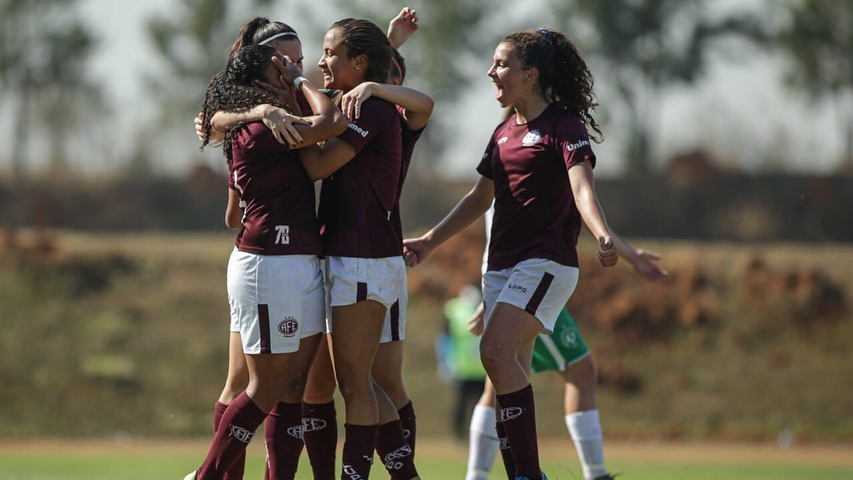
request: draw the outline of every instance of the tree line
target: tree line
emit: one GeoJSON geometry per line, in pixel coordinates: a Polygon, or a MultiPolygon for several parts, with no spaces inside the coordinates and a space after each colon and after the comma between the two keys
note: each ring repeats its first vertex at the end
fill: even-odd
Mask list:
{"type": "MultiPolygon", "coordinates": [[[[853,1],[800,0],[762,1],[756,10],[717,14],[709,0],[543,0],[536,14],[549,27],[569,32],[585,48],[590,60],[603,74],[597,78],[619,102],[629,123],[623,171],[633,174],[649,172],[658,100],[667,87],[696,84],[707,72],[710,54],[728,49],[753,48],[783,57],[787,81],[807,98],[830,101],[835,106],[846,143],[845,162],[853,162],[853,31],[853,1]]],[[[35,142],[46,143],[52,169],[63,168],[74,140],[88,128],[87,119],[115,114],[103,95],[104,80],[94,78],[87,68],[100,42],[79,10],[80,0],[0,0],[0,22],[3,40],[0,44],[0,97],[11,119],[11,176],[25,179],[35,142]]],[[[165,132],[187,133],[188,120],[198,111],[207,81],[222,66],[238,25],[256,12],[282,4],[273,0],[251,0],[237,4],[223,0],[176,0],[169,10],[146,19],[147,38],[158,57],[158,64],[142,73],[148,94],[159,107],[159,118],[135,131],[129,168],[144,172],[152,160],[148,145],[165,132]]],[[[412,40],[407,61],[418,74],[414,82],[441,102],[457,101],[469,76],[465,59],[488,58],[499,36],[515,28],[529,27],[530,17],[509,15],[513,3],[496,0],[437,0],[429,3],[422,14],[425,26],[412,40]]],[[[390,0],[359,2],[334,0],[332,9],[385,25],[401,6],[390,0]]],[[[304,5],[299,11],[299,24],[324,29],[330,21],[304,5]]],[[[430,130],[425,147],[438,157],[443,143],[435,141],[450,130],[440,122],[430,130]]],[[[605,126],[615,115],[605,110],[601,116],[605,126]]]]}

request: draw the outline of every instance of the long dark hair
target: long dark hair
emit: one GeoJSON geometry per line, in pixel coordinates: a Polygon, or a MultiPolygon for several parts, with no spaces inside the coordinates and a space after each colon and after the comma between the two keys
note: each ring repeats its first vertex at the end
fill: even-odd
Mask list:
{"type": "Polygon", "coordinates": [[[341,28],[341,43],[346,45],[349,59],[362,54],[366,55],[368,59],[368,69],[365,75],[365,81],[371,81],[379,83],[387,83],[388,78],[392,63],[391,57],[392,53],[390,44],[384,32],[375,24],[367,20],[347,18],[334,23],[330,29],[341,28]]]}
{"type": "MultiPolygon", "coordinates": [[[[265,71],[271,64],[271,59],[277,52],[273,47],[266,45],[249,45],[238,48],[230,57],[226,68],[214,76],[208,85],[202,109],[203,119],[202,128],[209,139],[211,131],[210,119],[217,111],[232,112],[244,112],[260,104],[269,103],[283,108],[287,108],[276,96],[262,89],[252,86],[252,80],[263,80],[265,71]]],[[[244,122],[227,131],[223,145],[223,151],[229,163],[231,160],[231,139],[233,134],[246,126],[244,122]]],[[[201,147],[210,143],[206,139],[201,147]]]]}
{"type": "Polygon", "coordinates": [[[536,67],[539,72],[538,86],[547,100],[556,103],[579,118],[587,127],[595,131],[599,136],[590,136],[593,140],[600,143],[604,136],[591,113],[598,105],[593,90],[593,76],[574,44],[563,33],[541,28],[533,32],[526,31],[509,34],[502,39],[500,43],[508,43],[514,47],[524,69],[536,67]]]}
{"type": "Polygon", "coordinates": [[[254,17],[242,25],[237,37],[230,50],[230,55],[233,55],[239,48],[243,46],[264,44],[273,40],[281,39],[284,40],[299,40],[297,33],[293,28],[283,22],[271,21],[267,18],[263,17],[254,17]]]}

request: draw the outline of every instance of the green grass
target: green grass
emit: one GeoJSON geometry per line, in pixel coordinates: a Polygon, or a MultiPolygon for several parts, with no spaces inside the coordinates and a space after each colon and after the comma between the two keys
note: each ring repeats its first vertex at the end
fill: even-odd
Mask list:
{"type": "MultiPolygon", "coordinates": [[[[848,480],[853,477],[853,457],[837,450],[831,455],[813,455],[809,452],[796,452],[790,456],[780,451],[757,450],[754,457],[748,458],[734,452],[750,446],[696,448],[685,454],[671,453],[673,446],[661,445],[650,449],[648,445],[637,445],[638,453],[631,453],[631,447],[622,445],[608,460],[612,472],[623,472],[623,480],[704,480],[709,479],[740,480],[848,480]]],[[[127,480],[180,479],[200,461],[207,444],[198,442],[188,446],[184,443],[174,447],[167,445],[140,447],[91,446],[79,448],[70,443],[67,449],[60,443],[17,449],[0,447],[0,480],[127,480]]],[[[427,441],[418,456],[419,470],[423,478],[433,480],[460,479],[464,477],[466,449],[442,444],[437,448],[427,441]]],[[[560,458],[559,449],[546,449],[542,466],[552,480],[581,480],[580,469],[573,454],[560,458]]],[[[263,475],[263,446],[253,444],[250,448],[245,479],[260,479],[263,475]]],[[[307,480],[311,478],[307,459],[303,454],[297,480],[307,480]]],[[[383,479],[388,477],[379,465],[375,464],[370,478],[383,479]]],[[[503,480],[503,469],[497,464],[490,480],[503,480]]]]}

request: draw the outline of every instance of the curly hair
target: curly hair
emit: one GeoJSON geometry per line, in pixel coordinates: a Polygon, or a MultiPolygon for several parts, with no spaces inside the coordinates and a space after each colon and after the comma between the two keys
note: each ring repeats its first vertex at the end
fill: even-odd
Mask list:
{"type": "Polygon", "coordinates": [[[251,19],[242,25],[237,37],[231,47],[229,55],[232,55],[242,46],[265,44],[275,39],[292,40],[299,40],[297,33],[293,28],[282,22],[272,21],[267,18],[258,16],[251,19]]]}
{"type": "Polygon", "coordinates": [[[329,29],[341,28],[341,43],[347,46],[348,59],[363,54],[368,57],[368,67],[365,77],[365,81],[371,81],[379,83],[386,83],[392,67],[392,48],[384,32],[375,24],[367,20],[347,18],[334,23],[329,29]]]}
{"type": "MultiPolygon", "coordinates": [[[[225,69],[214,76],[208,84],[202,110],[203,121],[202,128],[205,134],[210,137],[212,127],[210,120],[216,112],[244,112],[260,104],[270,104],[283,108],[287,108],[285,104],[277,97],[271,93],[252,85],[252,80],[264,80],[264,72],[271,64],[271,59],[277,52],[273,47],[265,45],[251,45],[238,48],[231,56],[225,69]]],[[[227,131],[223,145],[223,151],[230,164],[231,158],[231,137],[241,129],[246,127],[247,123],[241,123],[227,131]]],[[[202,144],[202,148],[209,143],[206,139],[202,144]]]]}
{"type": "Polygon", "coordinates": [[[594,80],[591,72],[575,46],[566,35],[559,32],[540,28],[533,32],[525,31],[512,33],[504,37],[500,42],[513,45],[524,69],[536,67],[539,73],[538,86],[547,100],[556,103],[579,118],[588,127],[599,135],[590,137],[599,144],[603,139],[603,134],[591,113],[598,105],[593,90],[594,80]]]}

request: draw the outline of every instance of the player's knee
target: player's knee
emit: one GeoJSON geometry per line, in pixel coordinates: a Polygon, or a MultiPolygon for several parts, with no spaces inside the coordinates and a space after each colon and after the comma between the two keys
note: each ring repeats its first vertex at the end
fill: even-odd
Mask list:
{"type": "Polygon", "coordinates": [[[514,353],[510,354],[506,348],[501,348],[481,341],[480,348],[480,359],[487,373],[491,376],[500,371],[510,360],[514,358],[514,353]]]}

